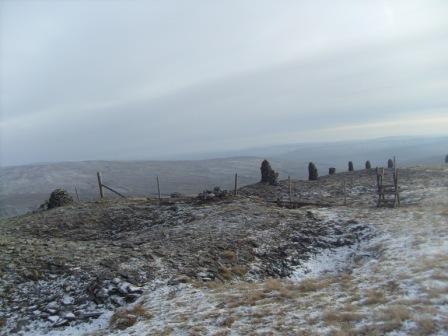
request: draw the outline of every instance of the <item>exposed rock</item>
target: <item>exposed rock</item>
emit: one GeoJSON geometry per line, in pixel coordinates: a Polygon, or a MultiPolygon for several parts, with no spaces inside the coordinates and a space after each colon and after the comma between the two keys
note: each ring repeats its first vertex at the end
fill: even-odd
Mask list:
{"type": "Polygon", "coordinates": [[[203,192],[198,194],[198,198],[203,201],[208,201],[216,199],[221,199],[226,197],[229,196],[229,192],[226,190],[222,190],[219,186],[215,186],[213,190],[204,190],[203,192]]]}
{"type": "Polygon", "coordinates": [[[334,175],[336,172],[336,168],[332,167],[330,168],[329,169],[329,175],[334,175]]]}
{"type": "Polygon", "coordinates": [[[68,320],[72,321],[70,320],[75,320],[76,318],[76,316],[71,312],[67,312],[69,313],[65,313],[63,316],[64,319],[68,320]]]}
{"type": "Polygon", "coordinates": [[[65,305],[72,305],[75,301],[75,299],[73,297],[66,295],[65,294],[62,300],[62,304],[65,305]]]}
{"type": "Polygon", "coordinates": [[[369,160],[367,160],[365,164],[365,168],[367,169],[371,169],[371,164],[369,160]]]}

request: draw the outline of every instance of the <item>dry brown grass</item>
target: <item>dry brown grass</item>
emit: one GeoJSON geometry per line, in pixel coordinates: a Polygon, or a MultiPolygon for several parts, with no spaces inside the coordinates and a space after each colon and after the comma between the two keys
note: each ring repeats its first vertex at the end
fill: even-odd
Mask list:
{"type": "Polygon", "coordinates": [[[326,311],[325,313],[324,311],[322,318],[325,323],[329,325],[335,324],[339,324],[353,322],[361,320],[363,317],[363,315],[355,312],[350,312],[330,311],[326,311]]]}
{"type": "Polygon", "coordinates": [[[152,314],[145,309],[141,304],[137,304],[130,308],[121,308],[117,309],[111,317],[109,324],[112,329],[116,329],[123,330],[128,328],[136,323],[138,319],[148,319],[152,318],[152,314]]]}
{"type": "Polygon", "coordinates": [[[400,323],[411,318],[411,314],[410,311],[406,306],[402,305],[391,305],[393,306],[389,306],[382,310],[379,317],[382,321],[388,321],[392,320],[400,322],[400,323]]]}
{"type": "Polygon", "coordinates": [[[263,292],[267,295],[269,293],[269,297],[279,299],[292,299],[297,297],[298,293],[297,288],[294,284],[290,283],[283,282],[277,279],[268,279],[264,284],[263,292]]]}
{"type": "Polygon", "coordinates": [[[197,288],[201,288],[205,285],[208,289],[217,289],[223,286],[223,282],[221,280],[215,279],[217,280],[209,281],[208,281],[204,284],[203,282],[199,281],[193,284],[193,286],[197,288]]]}
{"type": "Polygon", "coordinates": [[[192,326],[190,330],[189,331],[188,335],[191,336],[200,336],[206,334],[207,330],[206,327],[202,326],[192,326]]]}
{"type": "Polygon", "coordinates": [[[397,320],[390,320],[392,321],[387,321],[382,324],[380,328],[383,333],[387,333],[401,328],[402,324],[402,322],[397,320]]]}
{"type": "Polygon", "coordinates": [[[385,295],[383,291],[379,290],[371,289],[372,290],[367,290],[365,294],[365,303],[369,305],[377,304],[381,304],[386,302],[387,301],[385,295]]]}
{"type": "Polygon", "coordinates": [[[330,333],[331,336],[356,336],[360,334],[355,330],[354,330],[350,324],[346,323],[344,324],[342,324],[339,330],[332,330],[330,333]]]}
{"type": "Polygon", "coordinates": [[[419,266],[418,266],[412,269],[416,272],[421,272],[435,270],[448,270],[448,255],[441,254],[437,254],[437,255],[432,256],[422,260],[419,266]]]}
{"type": "Polygon", "coordinates": [[[436,326],[433,320],[429,318],[420,318],[415,321],[417,325],[417,334],[420,335],[428,335],[432,334],[435,330],[436,326]]]}
{"type": "Polygon", "coordinates": [[[444,286],[442,287],[433,287],[424,289],[425,292],[433,298],[437,298],[438,297],[442,294],[447,294],[448,292],[448,286],[444,286]]]}
{"type": "Polygon", "coordinates": [[[228,316],[230,317],[227,317],[219,323],[220,326],[230,328],[235,321],[235,318],[232,316],[228,316]]]}
{"type": "Polygon", "coordinates": [[[319,281],[315,279],[306,279],[302,281],[301,281],[299,285],[297,287],[298,290],[302,292],[308,292],[315,291],[324,287],[322,285],[322,281],[319,281]]]}
{"type": "Polygon", "coordinates": [[[271,292],[275,290],[278,290],[283,287],[283,286],[280,280],[274,278],[270,278],[264,282],[264,292],[266,293],[271,292]]]}
{"type": "Polygon", "coordinates": [[[441,271],[437,271],[431,275],[431,278],[435,280],[442,281],[448,281],[448,274],[440,272],[441,271]]]}
{"type": "Polygon", "coordinates": [[[135,324],[137,320],[137,316],[127,313],[129,312],[125,309],[119,309],[115,311],[110,320],[109,324],[112,329],[116,329],[123,330],[128,328],[135,324]]]}
{"type": "Polygon", "coordinates": [[[226,280],[230,280],[232,277],[232,270],[227,267],[223,266],[219,268],[219,272],[220,276],[226,280]]]}
{"type": "Polygon", "coordinates": [[[228,250],[223,251],[223,254],[222,254],[224,258],[230,261],[235,261],[236,259],[236,253],[234,251],[228,250]]]}
{"type": "Polygon", "coordinates": [[[232,272],[237,275],[241,277],[243,277],[247,272],[247,267],[241,265],[237,265],[232,267],[232,272]]]}
{"type": "Polygon", "coordinates": [[[230,334],[230,330],[226,329],[224,329],[222,330],[217,331],[211,336],[226,336],[230,334]]]}

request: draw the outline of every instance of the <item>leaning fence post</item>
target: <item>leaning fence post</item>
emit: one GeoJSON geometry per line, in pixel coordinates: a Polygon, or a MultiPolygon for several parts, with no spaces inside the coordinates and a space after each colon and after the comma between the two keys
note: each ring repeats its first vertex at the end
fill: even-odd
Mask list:
{"type": "Polygon", "coordinates": [[[159,203],[161,202],[161,194],[160,189],[159,178],[157,174],[156,178],[157,184],[158,195],[159,203]]]}
{"type": "Polygon", "coordinates": [[[234,183],[234,196],[238,195],[237,194],[238,177],[237,173],[236,172],[235,174],[234,183]]]}
{"type": "Polygon", "coordinates": [[[101,173],[99,172],[97,172],[98,186],[99,186],[100,198],[102,199],[104,196],[103,191],[103,187],[101,173]]]}
{"type": "Polygon", "coordinates": [[[80,202],[80,201],[77,189],[76,185],[74,185],[75,192],[77,199],[78,202],[80,202]]]}

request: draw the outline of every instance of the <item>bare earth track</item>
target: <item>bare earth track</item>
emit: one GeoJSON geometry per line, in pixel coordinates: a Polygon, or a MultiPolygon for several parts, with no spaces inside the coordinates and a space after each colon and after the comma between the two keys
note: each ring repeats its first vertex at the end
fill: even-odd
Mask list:
{"type": "Polygon", "coordinates": [[[0,318],[3,324],[1,333],[75,335],[84,333],[99,335],[119,334],[126,335],[276,335],[369,335],[446,334],[448,326],[448,170],[424,168],[400,169],[403,207],[397,209],[375,208],[375,172],[364,170],[324,177],[315,182],[293,181],[294,199],[315,204],[297,209],[284,209],[269,201],[288,197],[288,186],[285,180],[275,187],[258,184],[242,188],[239,196],[205,203],[190,199],[173,204],[159,206],[145,199],[82,203],[45,212],[0,221],[0,318]],[[343,182],[345,178],[347,191],[347,206],[343,205],[343,182]]]}

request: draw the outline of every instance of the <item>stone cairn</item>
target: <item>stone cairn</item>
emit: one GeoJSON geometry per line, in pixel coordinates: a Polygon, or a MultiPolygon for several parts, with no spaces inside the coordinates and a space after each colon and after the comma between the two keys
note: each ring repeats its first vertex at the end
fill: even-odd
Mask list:
{"type": "Polygon", "coordinates": [[[336,168],[332,167],[330,168],[329,169],[329,175],[334,175],[336,172],[336,168]]]}
{"type": "Polygon", "coordinates": [[[352,172],[353,170],[354,172],[354,168],[353,163],[354,162],[350,161],[348,163],[348,171],[352,172]]]}
{"type": "Polygon", "coordinates": [[[312,162],[310,162],[308,166],[309,178],[310,181],[319,179],[318,178],[318,171],[314,163],[312,162]]]}
{"type": "Polygon", "coordinates": [[[394,168],[394,161],[391,159],[389,159],[388,162],[388,168],[394,168]]]}
{"type": "Polygon", "coordinates": [[[50,195],[50,198],[46,202],[41,205],[39,209],[41,210],[45,210],[63,206],[68,205],[73,203],[73,198],[69,195],[67,191],[61,188],[57,188],[59,189],[55,189],[50,195]]]}
{"type": "Polygon", "coordinates": [[[203,201],[206,201],[218,199],[222,199],[228,196],[229,194],[230,193],[226,190],[221,189],[219,186],[215,186],[213,190],[205,190],[201,193],[198,194],[198,198],[203,201]]]}
{"type": "Polygon", "coordinates": [[[277,185],[278,175],[278,173],[274,171],[271,167],[269,162],[265,159],[262,163],[260,168],[261,172],[261,182],[263,183],[267,183],[271,185],[277,185]]]}
{"type": "Polygon", "coordinates": [[[371,164],[369,160],[367,160],[365,164],[365,168],[368,170],[372,169],[371,168],[371,164]]]}

